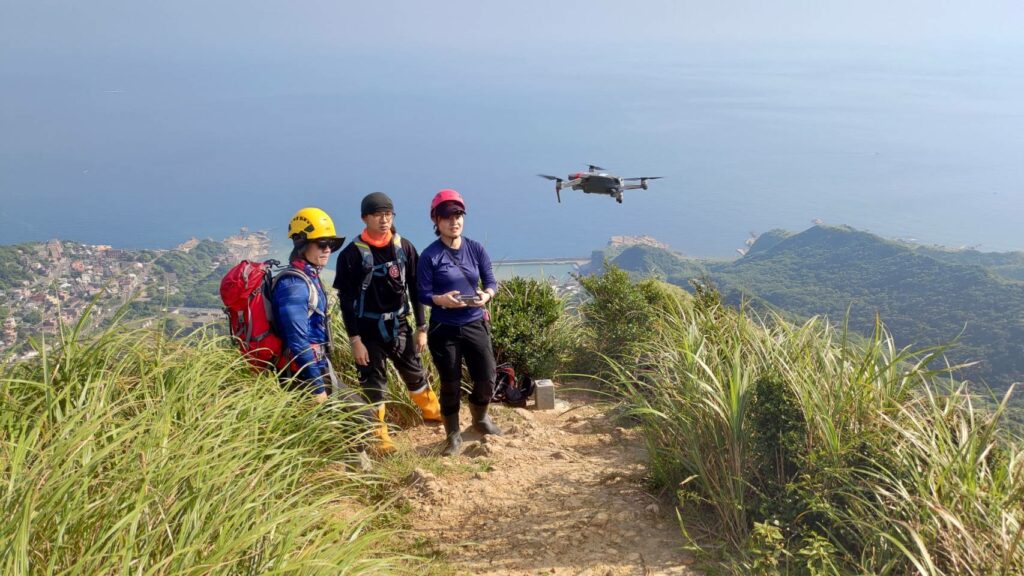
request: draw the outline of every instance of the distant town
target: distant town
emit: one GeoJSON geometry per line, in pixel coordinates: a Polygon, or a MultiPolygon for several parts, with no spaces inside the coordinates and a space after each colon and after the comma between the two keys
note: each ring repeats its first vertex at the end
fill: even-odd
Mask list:
{"type": "Polygon", "coordinates": [[[100,325],[122,309],[128,317],[139,318],[164,314],[181,316],[188,319],[176,324],[199,324],[221,318],[222,313],[218,307],[192,307],[176,304],[188,301],[181,292],[196,283],[194,278],[183,279],[181,275],[208,275],[243,259],[258,260],[267,258],[270,248],[270,239],[266,233],[242,229],[238,235],[231,236],[218,243],[193,238],[170,250],[124,250],[105,245],[89,245],[54,239],[44,243],[32,243],[0,247],[0,316],[3,320],[0,336],[0,354],[22,357],[36,354],[27,341],[30,336],[54,336],[61,325],[69,327],[80,321],[89,309],[88,328],[100,325]],[[222,247],[210,252],[209,258],[181,259],[205,242],[222,247]],[[192,269],[199,260],[206,270],[192,269]]]}

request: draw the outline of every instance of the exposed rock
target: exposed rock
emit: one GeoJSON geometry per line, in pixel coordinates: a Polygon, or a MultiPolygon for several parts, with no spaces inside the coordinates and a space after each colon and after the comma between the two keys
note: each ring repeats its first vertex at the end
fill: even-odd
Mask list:
{"type": "Polygon", "coordinates": [[[480,441],[482,444],[486,444],[494,448],[500,446],[505,445],[508,441],[505,436],[493,435],[484,435],[480,441]]]}
{"type": "Polygon", "coordinates": [[[427,499],[435,499],[441,494],[441,487],[435,476],[430,472],[417,467],[406,477],[406,484],[413,488],[419,495],[427,499]]]}
{"type": "Polygon", "coordinates": [[[421,468],[416,468],[406,477],[406,483],[409,485],[414,485],[420,483],[432,482],[436,481],[436,476],[432,473],[421,468]]]}
{"type": "Polygon", "coordinates": [[[481,442],[475,442],[468,442],[463,450],[463,454],[470,458],[490,456],[493,452],[490,446],[481,442]]]}
{"type": "Polygon", "coordinates": [[[373,462],[365,450],[359,452],[358,457],[358,466],[360,471],[365,472],[371,472],[373,469],[373,462]]]}

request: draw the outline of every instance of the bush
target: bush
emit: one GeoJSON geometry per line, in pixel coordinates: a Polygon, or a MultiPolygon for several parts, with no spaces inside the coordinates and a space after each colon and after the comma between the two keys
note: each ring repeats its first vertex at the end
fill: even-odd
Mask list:
{"type": "Polygon", "coordinates": [[[498,364],[510,362],[517,373],[538,378],[551,377],[559,370],[567,352],[567,337],[569,331],[565,325],[564,303],[549,285],[537,280],[519,277],[513,277],[500,285],[498,294],[491,308],[492,316],[492,339],[498,364]]]}
{"type": "Polygon", "coordinates": [[[795,480],[806,455],[805,426],[802,409],[792,391],[780,377],[762,377],[755,382],[750,413],[751,428],[750,455],[754,480],[752,486],[757,490],[760,501],[759,509],[755,516],[756,520],[778,519],[790,525],[805,510],[793,509],[791,495],[787,489],[795,480]]]}
{"type": "Polygon", "coordinates": [[[633,371],[641,364],[639,353],[657,333],[656,326],[667,310],[674,307],[674,298],[661,283],[653,279],[645,279],[634,283],[626,272],[605,260],[603,274],[577,277],[588,298],[578,307],[584,330],[583,350],[580,351],[580,371],[602,373],[606,358],[613,360],[633,371]]]}

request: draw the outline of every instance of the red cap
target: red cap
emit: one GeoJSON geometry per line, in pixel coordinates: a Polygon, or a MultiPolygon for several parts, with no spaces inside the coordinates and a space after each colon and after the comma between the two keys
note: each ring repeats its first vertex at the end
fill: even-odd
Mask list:
{"type": "Polygon", "coordinates": [[[448,202],[453,202],[460,206],[463,212],[465,212],[465,203],[461,195],[456,191],[452,189],[443,189],[435,195],[431,203],[430,217],[434,218],[437,207],[443,203],[448,202]]]}

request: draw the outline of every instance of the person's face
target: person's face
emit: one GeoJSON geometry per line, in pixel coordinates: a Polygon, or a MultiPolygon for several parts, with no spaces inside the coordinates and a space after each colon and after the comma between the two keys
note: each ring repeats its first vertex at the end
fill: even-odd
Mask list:
{"type": "Polygon", "coordinates": [[[393,224],[395,215],[393,211],[389,210],[381,210],[362,217],[367,230],[376,234],[385,234],[390,230],[393,224]]]}
{"type": "Polygon", "coordinates": [[[437,216],[436,224],[441,235],[446,238],[453,239],[459,237],[463,229],[464,219],[464,215],[462,212],[446,217],[437,216]]]}
{"type": "Polygon", "coordinates": [[[323,267],[328,263],[331,253],[331,241],[324,239],[310,241],[307,245],[303,253],[306,260],[316,266],[323,267]]]}

